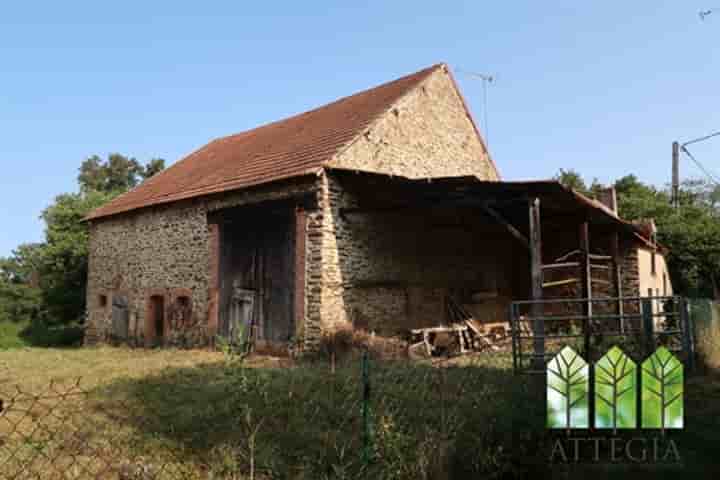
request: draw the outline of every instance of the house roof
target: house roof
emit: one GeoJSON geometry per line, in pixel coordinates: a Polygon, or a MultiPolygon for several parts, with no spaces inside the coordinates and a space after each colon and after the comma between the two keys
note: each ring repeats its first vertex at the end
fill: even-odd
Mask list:
{"type": "Polygon", "coordinates": [[[438,64],[402,78],[336,101],[325,106],[237,134],[216,139],[135,188],[89,214],[85,220],[96,219],[149,206],[238,189],[269,182],[316,173],[346,145],[362,134],[371,123],[403,96],[438,69],[445,68],[443,64],[438,64]]]}
{"type": "Polygon", "coordinates": [[[527,202],[529,198],[540,198],[544,215],[571,218],[585,218],[594,225],[603,226],[629,235],[644,246],[650,247],[654,246],[641,227],[620,217],[602,203],[588,197],[554,180],[522,181],[486,181],[473,176],[415,179],[378,173],[339,168],[332,168],[332,173],[349,181],[359,180],[363,186],[372,185],[385,186],[392,195],[386,198],[381,195],[382,189],[376,189],[372,201],[381,209],[393,209],[399,205],[412,206],[425,205],[442,206],[495,206],[517,225],[527,224],[527,202]]]}

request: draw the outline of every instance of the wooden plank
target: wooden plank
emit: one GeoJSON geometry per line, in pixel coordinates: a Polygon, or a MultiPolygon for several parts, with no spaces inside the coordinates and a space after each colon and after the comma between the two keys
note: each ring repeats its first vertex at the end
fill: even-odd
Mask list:
{"type": "Polygon", "coordinates": [[[423,341],[425,345],[428,357],[431,357],[432,355],[433,348],[429,341],[429,332],[424,330],[423,335],[423,341]]]}
{"type": "MultiPolygon", "coordinates": [[[[532,300],[541,300],[543,296],[542,249],[540,212],[540,202],[539,198],[534,198],[529,201],[529,217],[531,289],[532,300]]],[[[542,368],[544,364],[545,345],[544,338],[544,323],[540,318],[542,311],[542,306],[536,303],[532,305],[534,347],[535,361],[534,363],[536,368],[542,368]]]]}
{"type": "Polygon", "coordinates": [[[581,280],[578,278],[571,278],[571,279],[556,281],[551,282],[543,283],[543,288],[547,288],[552,287],[566,285],[580,282],[581,280]]]}
{"type": "Polygon", "coordinates": [[[294,259],[294,290],[293,294],[294,310],[294,324],[292,327],[295,331],[295,336],[301,335],[305,319],[306,279],[306,257],[307,217],[306,212],[302,205],[297,205],[295,211],[295,218],[294,259]]]}
{"type": "Polygon", "coordinates": [[[590,349],[590,331],[591,325],[589,319],[592,314],[592,286],[590,260],[589,227],[588,222],[583,222],[579,228],[579,238],[580,250],[582,253],[583,261],[582,259],[583,267],[581,270],[581,277],[582,287],[580,297],[587,299],[583,306],[583,313],[586,318],[585,323],[585,354],[587,359],[590,349]]]}
{"type": "Polygon", "coordinates": [[[523,246],[529,250],[531,249],[530,242],[527,238],[508,221],[498,212],[494,209],[486,204],[482,204],[480,208],[487,214],[493,218],[505,227],[511,235],[519,241],[523,246]]]}
{"type": "Polygon", "coordinates": [[[620,317],[619,328],[620,332],[623,333],[625,329],[623,314],[624,308],[622,297],[623,293],[622,286],[622,274],[621,269],[622,262],[620,252],[620,238],[619,233],[615,232],[611,235],[610,242],[610,248],[613,259],[612,265],[613,271],[612,279],[615,286],[615,291],[617,300],[616,305],[616,314],[620,317]]]}
{"type": "Polygon", "coordinates": [[[577,255],[583,253],[579,250],[573,250],[565,255],[560,257],[555,260],[555,262],[563,262],[567,260],[569,258],[575,255],[577,255]]]}
{"type": "Polygon", "coordinates": [[[566,268],[569,267],[578,267],[580,266],[580,262],[561,262],[563,263],[558,263],[548,264],[542,265],[542,269],[566,268]]]}

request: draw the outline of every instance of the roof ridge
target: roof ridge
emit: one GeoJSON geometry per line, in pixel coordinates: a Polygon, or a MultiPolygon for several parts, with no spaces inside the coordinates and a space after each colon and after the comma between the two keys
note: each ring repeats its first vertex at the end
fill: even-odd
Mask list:
{"type": "Polygon", "coordinates": [[[320,171],[326,163],[357,138],[372,124],[409,92],[441,67],[447,71],[446,63],[439,63],[418,71],[337,99],[327,104],[240,132],[216,138],[175,162],[162,172],[89,214],[86,219],[98,218],[174,201],[179,198],[188,198],[227,191],[305,174],[312,169],[320,171]]]}
{"type": "Polygon", "coordinates": [[[373,86],[336,99],[314,108],[290,115],[286,117],[266,123],[236,133],[214,138],[213,142],[233,138],[245,135],[255,131],[307,115],[311,114],[363,94],[369,93],[376,89],[393,86],[397,84],[415,77],[423,77],[442,67],[448,67],[445,63],[441,62],[388,82],[380,83],[373,86]]]}
{"type": "Polygon", "coordinates": [[[367,132],[371,130],[379,121],[410,93],[423,83],[433,73],[440,68],[448,72],[447,64],[442,62],[412,74],[396,80],[397,81],[409,79],[411,77],[417,77],[416,82],[408,88],[391,102],[382,111],[378,112],[368,121],[366,126],[358,131],[355,136],[338,149],[333,156],[327,159],[323,164],[323,168],[328,167],[332,165],[333,160],[341,156],[367,132]]]}

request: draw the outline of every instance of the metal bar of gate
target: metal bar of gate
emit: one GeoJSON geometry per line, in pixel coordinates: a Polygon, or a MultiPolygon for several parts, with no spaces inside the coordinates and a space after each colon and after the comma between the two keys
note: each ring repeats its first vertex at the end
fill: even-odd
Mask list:
{"type": "Polygon", "coordinates": [[[590,320],[611,319],[638,320],[633,329],[598,331],[591,334],[601,337],[618,337],[641,338],[643,355],[651,355],[655,349],[657,339],[668,339],[662,341],[670,351],[680,353],[683,357],[690,372],[694,367],[694,349],[693,326],[688,314],[686,299],[678,296],[653,296],[649,297],[637,297],[549,299],[527,300],[513,301],[510,306],[510,313],[513,353],[513,365],[516,372],[541,373],[537,368],[533,369],[532,365],[538,363],[531,361],[529,365],[523,359],[551,358],[556,354],[544,352],[540,354],[523,352],[523,340],[541,340],[547,349],[547,340],[566,340],[586,337],[586,332],[579,334],[544,333],[540,335],[526,334],[521,330],[521,318],[527,322],[539,321],[545,324],[555,321],[590,320]],[[521,316],[521,306],[531,307],[522,310],[534,311],[532,307],[541,304],[552,304],[581,305],[589,300],[597,304],[622,302],[637,306],[637,313],[609,314],[587,315],[559,315],[521,316]],[[664,320],[657,325],[670,326],[667,330],[656,329],[657,318],[664,320]],[[678,318],[678,325],[667,324],[667,319],[678,318]],[[677,343],[669,341],[672,336],[680,336],[677,343]]]}

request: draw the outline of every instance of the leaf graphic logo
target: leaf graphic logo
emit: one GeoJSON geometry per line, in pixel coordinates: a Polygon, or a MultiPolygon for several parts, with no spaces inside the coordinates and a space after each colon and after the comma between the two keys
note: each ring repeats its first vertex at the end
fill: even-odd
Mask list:
{"type": "Polygon", "coordinates": [[[642,428],[677,429],[683,428],[683,364],[664,347],[660,347],[653,355],[643,362],[642,367],[642,428]]]}
{"type": "Polygon", "coordinates": [[[547,369],[547,428],[558,429],[587,428],[589,423],[588,418],[588,393],[589,385],[588,364],[571,348],[566,346],[549,363],[547,369]]]}
{"type": "Polygon", "coordinates": [[[592,377],[594,384],[594,413],[590,414],[589,396],[590,365],[571,348],[566,345],[547,365],[547,427],[551,429],[563,429],[590,428],[590,418],[594,419],[594,427],[600,429],[612,429],[615,434],[618,429],[637,429],[639,415],[642,429],[683,429],[684,408],[683,403],[683,365],[666,347],[660,347],[642,363],[640,371],[634,361],[615,345],[594,366],[592,377]],[[641,412],[637,411],[637,394],[641,395],[641,412]]]}
{"type": "Polygon", "coordinates": [[[637,396],[636,365],[619,347],[613,347],[595,366],[594,376],[595,386],[595,427],[602,429],[611,429],[615,432],[619,429],[631,429],[636,427],[636,400],[637,396]]]}

